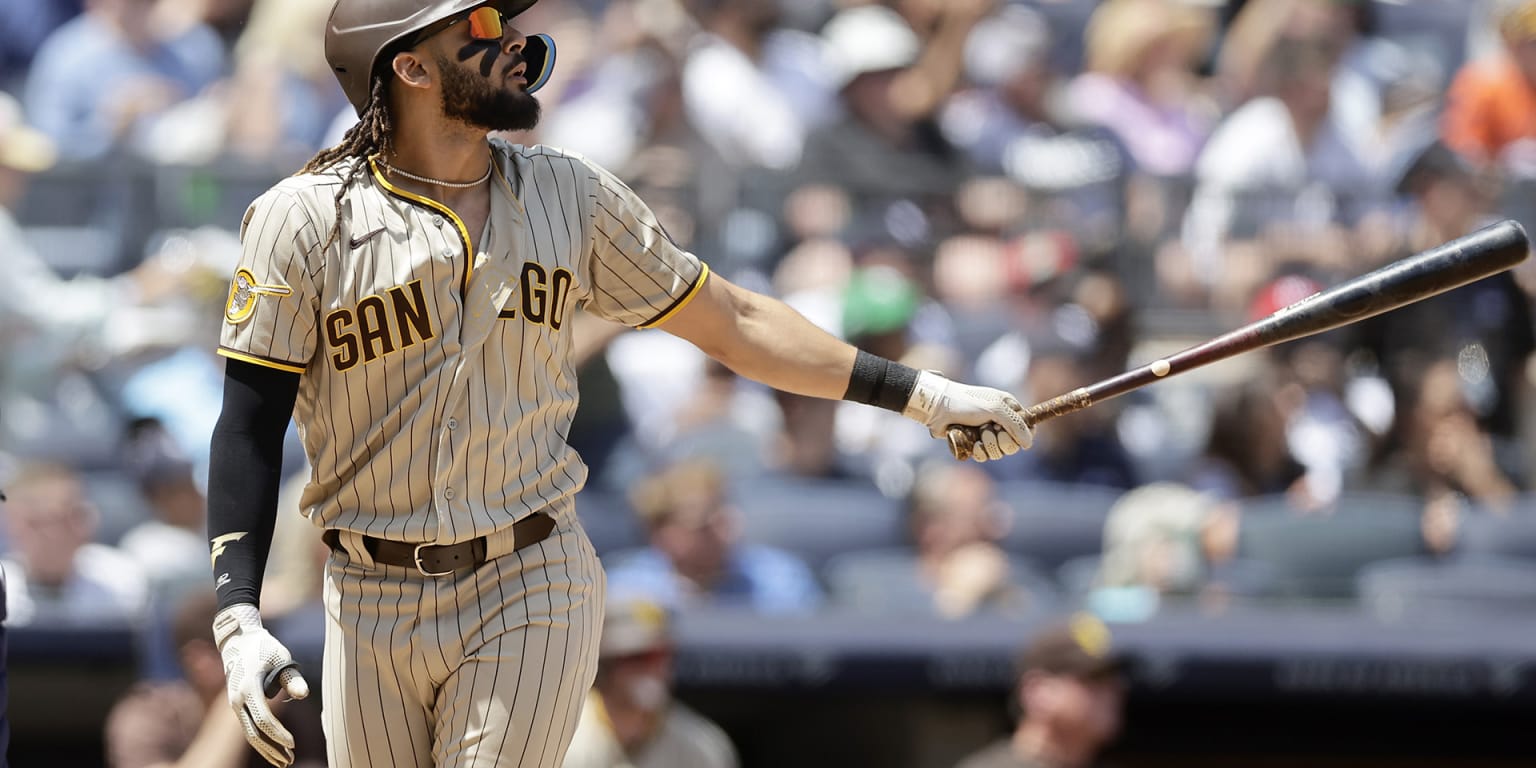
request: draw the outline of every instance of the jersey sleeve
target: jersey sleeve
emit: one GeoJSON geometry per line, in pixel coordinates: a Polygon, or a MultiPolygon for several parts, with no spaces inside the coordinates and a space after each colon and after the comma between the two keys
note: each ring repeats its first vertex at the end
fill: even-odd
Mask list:
{"type": "Polygon", "coordinates": [[[222,325],[219,355],[289,372],[303,373],[316,348],[317,314],[317,293],[314,276],[320,256],[320,234],[302,201],[289,190],[275,188],[263,194],[247,209],[241,229],[242,254],[230,284],[222,325]]]}
{"type": "Polygon", "coordinates": [[[709,274],[708,267],[694,255],[679,248],[664,231],[650,208],[631,190],[609,172],[593,166],[595,177],[594,203],[589,272],[592,285],[586,308],[603,318],[637,328],[649,328],[663,323],[689,302],[702,287],[709,274]]]}

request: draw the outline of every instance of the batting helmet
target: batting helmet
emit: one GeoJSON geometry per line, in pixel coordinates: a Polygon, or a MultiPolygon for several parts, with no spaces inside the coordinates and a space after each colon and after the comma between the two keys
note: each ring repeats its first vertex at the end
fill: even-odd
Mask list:
{"type": "MultiPolygon", "coordinates": [[[[325,55],[345,94],[360,115],[369,101],[373,75],[384,60],[384,56],[419,32],[440,21],[488,4],[498,8],[509,19],[535,5],[538,0],[501,0],[488,3],[484,0],[337,0],[330,15],[325,36],[325,55]]],[[[546,83],[555,59],[554,44],[547,34],[528,35],[523,55],[528,65],[528,92],[533,92],[546,83]]]]}

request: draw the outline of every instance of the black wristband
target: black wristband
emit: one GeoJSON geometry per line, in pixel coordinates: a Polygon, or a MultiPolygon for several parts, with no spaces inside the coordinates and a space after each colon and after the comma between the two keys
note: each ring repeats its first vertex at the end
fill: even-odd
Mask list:
{"type": "Polygon", "coordinates": [[[878,407],[897,412],[903,412],[915,386],[918,373],[915,369],[860,350],[857,354],[848,387],[842,399],[878,407]]]}

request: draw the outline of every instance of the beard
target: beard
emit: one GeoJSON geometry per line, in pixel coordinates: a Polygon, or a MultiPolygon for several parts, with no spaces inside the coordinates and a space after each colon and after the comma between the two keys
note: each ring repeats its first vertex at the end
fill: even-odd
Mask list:
{"type": "MultiPolygon", "coordinates": [[[[438,61],[443,83],[441,98],[443,113],[447,117],[487,131],[523,131],[532,129],[538,124],[541,112],[541,105],[534,96],[522,90],[508,87],[496,88],[489,77],[481,77],[463,66],[439,56],[438,61]]],[[[506,74],[517,62],[511,59],[500,73],[504,82],[506,74]]]]}

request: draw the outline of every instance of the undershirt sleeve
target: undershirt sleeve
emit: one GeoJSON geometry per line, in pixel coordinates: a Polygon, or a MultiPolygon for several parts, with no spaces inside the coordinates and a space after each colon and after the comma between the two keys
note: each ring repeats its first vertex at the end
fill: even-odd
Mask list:
{"type": "Polygon", "coordinates": [[[212,436],[208,488],[208,524],[212,566],[219,609],[240,603],[259,604],[263,573],[270,551],[277,511],[284,439],[297,397],[301,375],[231,358],[226,363],[222,410],[212,436]]]}

